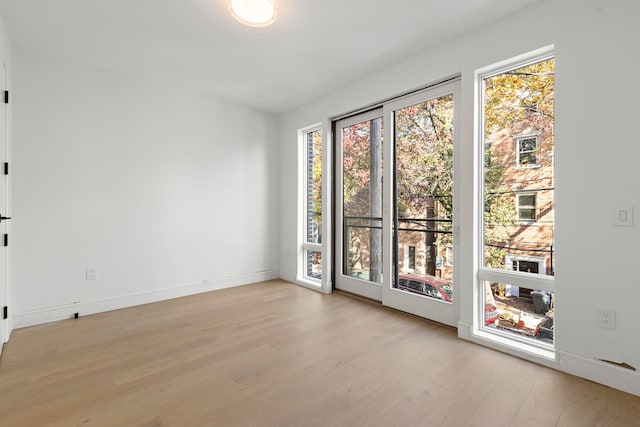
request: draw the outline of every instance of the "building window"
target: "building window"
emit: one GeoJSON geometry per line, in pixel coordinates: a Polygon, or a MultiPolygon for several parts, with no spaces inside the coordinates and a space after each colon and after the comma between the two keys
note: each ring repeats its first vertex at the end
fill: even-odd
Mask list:
{"type": "Polygon", "coordinates": [[[522,167],[527,167],[536,166],[538,163],[537,155],[538,147],[538,140],[537,136],[528,136],[528,137],[517,138],[517,166],[522,167]]]}
{"type": "Polygon", "coordinates": [[[409,246],[408,249],[409,258],[408,262],[409,266],[409,269],[414,270],[415,270],[416,266],[416,247],[414,246],[409,246]]]}
{"type": "Polygon", "coordinates": [[[300,131],[303,157],[302,184],[303,188],[302,201],[302,232],[301,259],[298,277],[318,282],[322,277],[322,171],[322,130],[317,127],[300,131]]]}
{"type": "Polygon", "coordinates": [[[517,205],[518,221],[525,222],[535,222],[537,218],[536,217],[536,193],[522,193],[516,195],[517,201],[517,205]]]}
{"type": "Polygon", "coordinates": [[[505,262],[507,267],[514,271],[545,275],[547,274],[546,267],[546,258],[537,256],[523,256],[510,254],[505,256],[505,262]]]}
{"type": "Polygon", "coordinates": [[[513,271],[519,271],[537,274],[539,273],[539,263],[535,262],[523,260],[514,260],[512,267],[513,271]]]}
{"type": "MultiPolygon", "coordinates": [[[[512,255],[507,255],[505,261],[507,266],[511,265],[512,271],[544,275],[546,274],[546,264],[545,266],[546,259],[542,257],[524,256],[512,255]]],[[[536,291],[533,289],[525,287],[520,287],[512,285],[507,285],[507,296],[519,298],[526,298],[527,300],[532,300],[532,293],[536,291]]]]}

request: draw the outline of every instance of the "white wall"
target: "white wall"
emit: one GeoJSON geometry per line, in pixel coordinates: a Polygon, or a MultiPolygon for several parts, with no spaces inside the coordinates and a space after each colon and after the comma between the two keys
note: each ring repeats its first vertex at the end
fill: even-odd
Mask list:
{"type": "MultiPolygon", "coordinates": [[[[640,57],[637,52],[640,29],[637,20],[640,15],[640,3],[632,0],[590,0],[582,2],[578,8],[574,2],[566,0],[557,3],[555,11],[564,24],[557,36],[557,127],[556,131],[557,189],[557,295],[561,305],[558,311],[558,347],[562,355],[582,355],[586,366],[575,372],[580,374],[589,369],[589,360],[600,358],[628,363],[640,370],[640,341],[637,337],[640,324],[640,276],[638,272],[640,249],[640,169],[638,161],[640,154],[640,138],[637,127],[640,110],[640,57]],[[615,206],[632,206],[635,210],[634,227],[614,227],[613,212],[615,206]],[[610,331],[597,327],[597,312],[600,308],[616,311],[616,330],[610,331]]],[[[633,374],[633,382],[627,371],[619,370],[615,373],[632,386],[635,393],[640,393],[638,374],[633,374]]]]}
{"type": "Polygon", "coordinates": [[[626,362],[640,369],[640,341],[635,339],[640,318],[638,307],[640,292],[636,269],[640,237],[640,196],[634,187],[640,180],[637,158],[640,153],[637,133],[632,130],[639,115],[640,83],[636,77],[640,62],[634,46],[640,38],[640,28],[632,22],[640,13],[640,5],[630,0],[590,0],[585,2],[555,0],[541,3],[481,30],[426,52],[417,53],[413,59],[370,75],[321,99],[288,112],[280,118],[280,136],[282,156],[281,185],[282,202],[280,264],[283,277],[295,277],[297,247],[295,222],[297,209],[297,129],[456,74],[461,74],[462,90],[457,131],[463,145],[456,171],[458,205],[454,213],[459,225],[460,244],[456,281],[460,306],[460,335],[468,338],[473,319],[474,251],[476,244],[473,189],[477,169],[474,154],[474,71],[480,68],[555,43],[557,64],[556,249],[557,361],[548,363],[520,352],[516,354],[640,395],[640,375],[594,360],[604,358],[626,362]],[[636,225],[631,228],[612,228],[612,212],[614,204],[633,205],[636,209],[636,225]],[[604,331],[596,325],[598,307],[617,311],[617,331],[604,331]]]}
{"type": "Polygon", "coordinates": [[[143,80],[57,60],[16,48],[14,54],[15,75],[13,165],[13,310],[17,326],[96,311],[277,277],[278,273],[278,177],[279,161],[275,139],[275,121],[272,116],[197,93],[148,84],[143,80]],[[97,281],[85,280],[85,267],[97,268],[97,281]]]}

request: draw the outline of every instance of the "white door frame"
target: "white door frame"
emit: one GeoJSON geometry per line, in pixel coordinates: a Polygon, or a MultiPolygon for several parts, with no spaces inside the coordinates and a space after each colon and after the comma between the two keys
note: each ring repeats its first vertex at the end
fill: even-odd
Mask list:
{"type": "MultiPolygon", "coordinates": [[[[453,276],[453,303],[446,302],[396,289],[391,286],[391,275],[386,275],[383,284],[383,296],[382,301],[384,305],[439,322],[445,324],[456,327],[459,319],[459,296],[458,251],[454,249],[453,276]]],[[[384,122],[386,122],[383,159],[389,159],[394,159],[394,112],[399,109],[451,94],[454,98],[454,126],[459,122],[459,103],[460,81],[454,80],[384,104],[384,122]]],[[[387,173],[385,177],[385,184],[390,183],[384,187],[385,215],[383,221],[383,252],[384,268],[390,268],[393,264],[393,214],[386,214],[387,210],[393,213],[393,193],[395,173],[387,173]]],[[[454,181],[456,176],[457,155],[459,151],[457,133],[454,128],[454,181]]],[[[458,236],[456,232],[457,217],[454,213],[453,218],[454,242],[452,246],[456,249],[458,236]]],[[[386,164],[392,163],[388,160],[386,164]]],[[[390,166],[385,169],[390,170],[390,166]]]]}
{"type": "MultiPolygon", "coordinates": [[[[335,268],[335,288],[363,296],[378,301],[382,301],[382,289],[383,285],[349,276],[343,274],[344,270],[344,252],[343,231],[344,227],[343,223],[344,219],[343,198],[343,152],[342,129],[349,126],[366,121],[382,117],[383,110],[379,108],[374,110],[353,116],[337,121],[335,126],[336,132],[335,139],[336,143],[335,160],[336,185],[335,222],[336,227],[335,238],[334,264],[335,268]]],[[[383,264],[382,269],[383,281],[389,277],[389,274],[385,267],[384,260],[384,250],[385,246],[383,229],[383,264]]],[[[386,182],[383,182],[383,216],[388,215],[387,206],[384,197],[384,188],[386,188],[386,182]]]]}

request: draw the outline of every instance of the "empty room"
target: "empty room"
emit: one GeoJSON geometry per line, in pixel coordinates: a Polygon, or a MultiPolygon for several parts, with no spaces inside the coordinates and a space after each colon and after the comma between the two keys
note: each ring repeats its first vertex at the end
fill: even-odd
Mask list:
{"type": "Polygon", "coordinates": [[[640,342],[638,338],[640,287],[636,264],[640,255],[640,137],[632,129],[640,113],[639,3],[634,0],[405,0],[370,2],[362,0],[0,0],[0,312],[0,426],[636,426],[640,425],[640,342]]]}

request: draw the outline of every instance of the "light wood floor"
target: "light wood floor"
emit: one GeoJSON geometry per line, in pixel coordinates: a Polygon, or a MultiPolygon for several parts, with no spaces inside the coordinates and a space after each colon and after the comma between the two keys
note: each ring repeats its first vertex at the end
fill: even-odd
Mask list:
{"type": "Polygon", "coordinates": [[[640,426],[640,398],[505,355],[458,339],[455,330],[342,294],[324,295],[281,281],[272,281],[13,331],[0,361],[0,426],[295,426],[640,426]]]}

